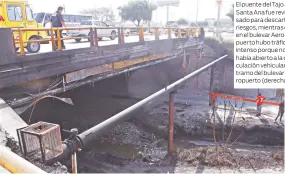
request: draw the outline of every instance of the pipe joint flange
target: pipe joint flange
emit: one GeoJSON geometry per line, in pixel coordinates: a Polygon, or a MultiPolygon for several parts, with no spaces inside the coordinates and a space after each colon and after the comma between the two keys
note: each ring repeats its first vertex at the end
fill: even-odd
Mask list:
{"type": "Polygon", "coordinates": [[[79,151],[80,148],[81,150],[83,146],[83,142],[79,136],[76,136],[72,139],[67,139],[63,141],[63,145],[64,143],[68,148],[70,153],[73,153],[79,151]]]}

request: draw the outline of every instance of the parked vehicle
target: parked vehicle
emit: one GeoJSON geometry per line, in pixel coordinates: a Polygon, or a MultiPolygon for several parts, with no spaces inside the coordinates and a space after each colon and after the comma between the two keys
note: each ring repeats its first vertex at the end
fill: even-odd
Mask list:
{"type": "MultiPolygon", "coordinates": [[[[112,28],[104,22],[95,20],[85,20],[87,21],[83,21],[80,23],[80,27],[84,28],[85,27],[107,27],[107,28],[107,29],[97,29],[97,34],[98,40],[102,40],[105,37],[107,37],[111,39],[112,40],[116,39],[118,31],[117,29],[113,28],[112,28]],[[110,29],[109,30],[108,27],[110,27],[110,29]]],[[[90,31],[88,30],[71,30],[67,32],[67,36],[75,37],[86,36],[90,36],[90,31]]],[[[75,39],[76,42],[79,42],[83,39],[75,39]]],[[[89,37],[88,40],[89,41],[90,41],[89,37]]]]}
{"type": "MultiPolygon", "coordinates": [[[[92,16],[90,15],[86,15],[68,14],[62,14],[62,16],[64,20],[67,27],[79,27],[81,22],[81,21],[92,20],[92,16]]],[[[52,13],[41,12],[39,13],[35,13],[35,20],[40,24],[46,28],[51,28],[51,21],[52,13]]],[[[63,30],[62,34],[66,35],[66,31],[64,30],[63,30]]],[[[50,32],[48,32],[48,35],[50,35],[50,32]]]]}
{"type": "Polygon", "coordinates": [[[110,27],[115,27],[113,28],[117,27],[120,28],[118,27],[123,27],[124,29],[124,36],[128,37],[129,36],[131,32],[130,29],[126,28],[124,28],[124,27],[121,23],[117,23],[110,21],[105,21],[106,24],[110,27]]]}
{"type": "MultiPolygon", "coordinates": [[[[21,28],[43,28],[43,26],[39,25],[34,19],[32,10],[29,5],[28,1],[22,0],[4,0],[0,1],[0,27],[21,28]]],[[[44,31],[25,31],[27,32],[22,32],[22,38],[24,43],[23,44],[29,53],[35,53],[39,52],[41,45],[41,43],[44,44],[49,42],[42,42],[26,43],[27,41],[36,40],[40,40],[46,38],[47,38],[47,33],[44,31]]],[[[14,32],[14,38],[15,42],[19,42],[20,38],[17,32],[14,32]]],[[[18,50],[20,46],[19,44],[16,44],[16,49],[18,50]]]]}
{"type": "Polygon", "coordinates": [[[130,32],[131,33],[130,29],[126,29],[126,27],[124,30],[124,34],[126,37],[130,36],[130,32]]]}

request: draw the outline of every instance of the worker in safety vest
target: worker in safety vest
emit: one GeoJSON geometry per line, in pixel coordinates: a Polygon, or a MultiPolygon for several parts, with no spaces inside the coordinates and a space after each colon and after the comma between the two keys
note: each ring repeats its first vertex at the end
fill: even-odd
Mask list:
{"type": "Polygon", "coordinates": [[[279,111],[277,116],[275,120],[275,123],[280,115],[280,123],[284,114],[284,100],[282,100],[282,101],[279,105],[279,111]]]}
{"type": "Polygon", "coordinates": [[[259,93],[256,99],[257,107],[257,115],[255,116],[261,116],[262,105],[264,100],[266,99],[264,95],[263,97],[261,93],[259,93]]]}

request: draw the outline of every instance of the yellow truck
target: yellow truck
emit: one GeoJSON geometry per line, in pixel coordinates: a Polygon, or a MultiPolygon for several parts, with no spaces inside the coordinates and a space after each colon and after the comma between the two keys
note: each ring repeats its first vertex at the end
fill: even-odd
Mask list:
{"type": "MultiPolygon", "coordinates": [[[[29,2],[25,0],[0,0],[0,27],[4,27],[16,29],[21,28],[44,28],[34,20],[32,10],[29,5],[29,2]]],[[[50,43],[45,41],[41,42],[35,42],[31,43],[31,42],[27,43],[27,41],[36,40],[40,40],[44,39],[48,37],[46,31],[22,31],[22,39],[24,43],[24,47],[26,48],[29,53],[36,53],[40,51],[41,44],[43,44],[50,43]]],[[[14,40],[15,42],[19,42],[20,38],[19,37],[18,32],[14,32],[14,40]]],[[[16,44],[16,49],[18,50],[19,48],[19,44],[16,44]]]]}

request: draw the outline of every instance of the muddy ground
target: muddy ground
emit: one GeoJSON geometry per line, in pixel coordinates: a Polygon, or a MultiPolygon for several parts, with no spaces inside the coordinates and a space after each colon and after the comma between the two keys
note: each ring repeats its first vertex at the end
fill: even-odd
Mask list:
{"type": "MultiPolygon", "coordinates": [[[[201,75],[199,79],[201,87],[195,88],[195,79],[175,94],[174,152],[172,155],[167,155],[168,123],[168,96],[163,96],[134,114],[132,118],[111,129],[103,136],[95,141],[78,154],[78,167],[80,173],[96,173],[100,172],[109,173],[161,173],[174,172],[201,173],[238,172],[284,172],[284,126],[280,123],[273,123],[276,115],[276,108],[264,108],[264,113],[262,117],[258,118],[254,116],[255,106],[248,104],[241,109],[241,103],[232,103],[227,105],[225,114],[222,100],[216,103],[214,118],[208,103],[209,96],[207,91],[208,77],[201,75]],[[212,132],[215,127],[215,134],[212,132]]],[[[140,85],[130,88],[127,84],[128,79],[124,74],[117,77],[98,82],[94,85],[89,85],[64,93],[59,96],[71,98],[75,105],[71,106],[55,100],[47,99],[41,101],[32,109],[27,110],[22,116],[27,123],[33,123],[39,121],[45,121],[59,124],[64,129],[79,128],[79,133],[105,120],[142,99],[147,92],[151,94],[171,83],[170,77],[160,76],[150,80],[139,78],[135,78],[142,83],[134,82],[140,85]],[[133,95],[138,90],[144,94],[136,98],[128,94],[133,90],[133,95]],[[143,85],[146,91],[137,89],[143,85]],[[162,84],[158,84],[160,79],[165,79],[162,84]]],[[[64,162],[70,173],[71,161],[64,162]]],[[[222,76],[222,73],[217,73],[217,76],[222,76]]],[[[56,169],[66,169],[61,166],[56,169]]],[[[158,73],[152,72],[150,76],[158,73]]],[[[44,169],[50,172],[50,168],[44,169]]],[[[63,132],[63,137],[67,136],[63,132]]],[[[214,83],[222,83],[218,81],[214,83]]]]}
{"type": "MultiPolygon", "coordinates": [[[[241,127],[236,126],[232,134],[227,143],[223,143],[222,136],[222,131],[217,127],[216,134],[217,144],[213,139],[213,130],[211,125],[207,124],[207,118],[208,107],[204,106],[192,106],[190,101],[184,104],[176,97],[175,112],[175,152],[171,157],[167,156],[168,114],[168,104],[166,101],[159,106],[146,109],[138,113],[136,117],[116,127],[105,136],[90,146],[88,150],[81,153],[79,157],[79,170],[82,172],[127,172],[163,172],[177,172],[181,171],[194,172],[204,167],[208,167],[212,170],[221,168],[226,169],[259,171],[262,169],[271,169],[277,172],[284,169],[284,165],[283,134],[269,129],[264,130],[258,129],[242,133],[243,131],[241,127]]],[[[225,140],[229,135],[230,129],[225,129],[225,140]]],[[[283,129],[281,124],[277,129],[283,129]]]]}
{"type": "MultiPolygon", "coordinates": [[[[213,138],[213,120],[211,120],[211,107],[208,106],[208,98],[205,91],[190,89],[186,87],[177,92],[175,99],[175,126],[174,145],[175,153],[171,156],[167,156],[168,116],[168,96],[161,97],[158,101],[151,103],[146,107],[138,112],[134,113],[134,117],[115,127],[78,154],[78,167],[80,173],[96,173],[101,172],[108,173],[157,172],[161,173],[170,172],[198,172],[210,173],[222,170],[251,171],[258,171],[268,169],[272,172],[284,171],[284,129],[281,123],[273,124],[274,115],[264,116],[269,123],[266,127],[258,118],[239,113],[237,114],[235,124],[226,124],[223,137],[222,128],[217,118],[216,135],[216,144],[213,138]],[[253,124],[245,124],[249,128],[246,128],[239,122],[243,116],[248,120],[260,121],[253,124]],[[235,125],[227,144],[222,143],[228,139],[231,125],[235,125]]],[[[76,106],[70,106],[51,99],[44,100],[36,106],[31,120],[34,122],[41,120],[58,123],[65,129],[78,128],[81,132],[93,126],[133,104],[138,100],[126,98],[116,95],[100,92],[100,84],[95,89],[91,86],[87,86],[64,94],[65,97],[71,97],[76,106]]],[[[26,120],[30,119],[31,109],[22,116],[26,120]]],[[[63,162],[67,166],[69,173],[71,168],[70,161],[63,162]]],[[[65,167],[57,166],[57,172],[66,169],[65,167]]],[[[222,110],[217,110],[219,116],[223,119],[222,110]]],[[[47,171],[51,172],[51,168],[42,167],[47,171]]],[[[239,109],[240,105],[235,109],[239,109]]]]}

